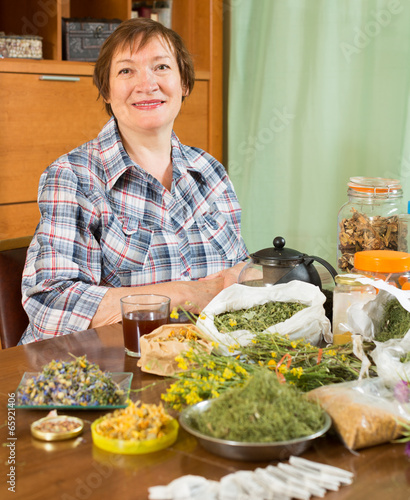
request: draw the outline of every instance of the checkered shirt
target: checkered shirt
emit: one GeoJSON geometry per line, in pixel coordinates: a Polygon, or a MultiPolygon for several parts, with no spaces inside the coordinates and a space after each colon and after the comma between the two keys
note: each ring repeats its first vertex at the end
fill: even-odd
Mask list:
{"type": "Polygon", "coordinates": [[[236,264],[247,257],[247,250],[240,234],[241,211],[235,192],[223,166],[203,150],[182,145],[173,132],[171,140],[172,151],[173,181],[171,191],[166,190],[161,183],[132,161],[124,149],[115,120],[111,118],[96,138],[60,158],[46,169],[40,180],[38,201],[41,218],[28,252],[22,283],[23,304],[31,323],[22,337],[21,344],[87,329],[104,295],[110,287],[134,287],[177,280],[195,280],[236,264]]]}

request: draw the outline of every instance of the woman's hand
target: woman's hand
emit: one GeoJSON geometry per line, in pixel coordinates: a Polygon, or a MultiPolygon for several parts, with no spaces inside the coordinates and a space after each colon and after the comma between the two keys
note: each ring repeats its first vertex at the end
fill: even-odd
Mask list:
{"type": "Polygon", "coordinates": [[[232,267],[218,272],[200,279],[199,281],[204,281],[211,280],[215,278],[219,277],[223,279],[223,288],[226,288],[233,284],[238,282],[238,278],[241,271],[246,264],[245,262],[241,262],[232,267]]]}
{"type": "Polygon", "coordinates": [[[196,313],[200,313],[205,307],[225,286],[225,278],[217,273],[213,276],[209,276],[205,279],[196,281],[179,281],[136,287],[122,287],[109,289],[101,301],[96,313],[93,318],[89,327],[94,328],[101,326],[115,323],[121,321],[121,316],[120,299],[128,295],[137,294],[158,294],[167,296],[171,298],[171,309],[175,307],[180,307],[189,312],[196,313]]]}

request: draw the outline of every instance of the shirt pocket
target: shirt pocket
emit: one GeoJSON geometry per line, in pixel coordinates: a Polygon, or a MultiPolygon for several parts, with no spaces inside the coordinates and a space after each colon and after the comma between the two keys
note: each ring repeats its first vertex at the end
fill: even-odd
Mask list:
{"type": "Polygon", "coordinates": [[[201,231],[203,235],[212,246],[225,259],[231,261],[235,261],[237,257],[239,244],[239,238],[237,234],[229,225],[223,214],[220,212],[207,212],[202,215],[203,222],[201,231]]]}
{"type": "Polygon", "coordinates": [[[153,233],[151,229],[143,225],[140,220],[128,217],[117,217],[113,216],[105,228],[102,237],[102,246],[103,259],[110,268],[116,272],[129,271],[138,271],[143,269],[147,261],[151,245],[153,233]]]}

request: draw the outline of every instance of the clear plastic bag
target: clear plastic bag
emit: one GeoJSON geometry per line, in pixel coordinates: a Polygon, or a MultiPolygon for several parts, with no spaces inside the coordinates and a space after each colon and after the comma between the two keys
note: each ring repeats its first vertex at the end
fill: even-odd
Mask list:
{"type": "Polygon", "coordinates": [[[395,397],[394,388],[388,386],[381,378],[376,378],[330,385],[321,387],[307,393],[309,399],[317,400],[322,407],[332,418],[333,426],[347,447],[352,450],[360,449],[392,441],[401,436],[403,429],[401,423],[410,423],[410,402],[405,403],[401,402],[395,397]]]}

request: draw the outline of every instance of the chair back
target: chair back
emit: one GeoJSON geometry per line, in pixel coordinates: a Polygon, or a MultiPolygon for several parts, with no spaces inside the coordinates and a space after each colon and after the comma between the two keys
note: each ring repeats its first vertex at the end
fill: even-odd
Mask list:
{"type": "Polygon", "coordinates": [[[22,306],[22,297],[21,290],[22,274],[26,257],[27,249],[31,241],[32,237],[25,237],[0,241],[0,334],[1,346],[3,349],[15,346],[17,345],[29,322],[28,318],[22,306]]]}

